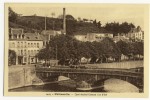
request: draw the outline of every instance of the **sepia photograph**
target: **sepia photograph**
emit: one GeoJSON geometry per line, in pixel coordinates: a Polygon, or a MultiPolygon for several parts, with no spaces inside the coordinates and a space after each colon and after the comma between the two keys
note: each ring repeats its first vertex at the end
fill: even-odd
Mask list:
{"type": "Polygon", "coordinates": [[[148,47],[147,39],[148,39],[148,13],[149,6],[145,4],[83,4],[69,4],[61,3],[63,4],[43,3],[39,4],[33,3],[34,4],[20,3],[5,3],[5,62],[4,95],[10,95],[37,96],[43,95],[48,96],[101,96],[114,96],[110,93],[115,93],[119,96],[126,97],[143,97],[147,96],[148,88],[148,58],[148,51],[145,50],[145,46],[148,47]]]}

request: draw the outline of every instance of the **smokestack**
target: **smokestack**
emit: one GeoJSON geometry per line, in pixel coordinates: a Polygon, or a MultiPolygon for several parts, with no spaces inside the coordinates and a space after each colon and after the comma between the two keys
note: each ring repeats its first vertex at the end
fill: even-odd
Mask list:
{"type": "Polygon", "coordinates": [[[63,8],[63,29],[65,35],[66,33],[66,17],[65,12],[65,8],[63,8]]]}

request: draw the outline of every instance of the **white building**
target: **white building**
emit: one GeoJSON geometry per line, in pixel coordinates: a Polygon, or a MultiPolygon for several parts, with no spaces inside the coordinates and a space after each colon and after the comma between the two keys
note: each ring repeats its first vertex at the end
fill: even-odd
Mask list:
{"type": "Polygon", "coordinates": [[[109,33],[89,33],[85,34],[80,34],[74,35],[74,39],[75,38],[80,41],[86,42],[87,41],[92,42],[96,41],[99,42],[105,38],[106,37],[113,38],[113,34],[109,33]]]}
{"type": "Polygon", "coordinates": [[[43,48],[43,42],[39,34],[37,33],[24,33],[23,30],[24,29],[18,28],[17,29],[11,28],[9,35],[9,48],[10,50],[14,50],[16,53],[16,64],[30,64],[35,63],[39,60],[34,56],[39,52],[39,50],[43,48]]]}
{"type": "Polygon", "coordinates": [[[143,32],[140,26],[136,27],[138,28],[132,28],[128,34],[128,37],[132,39],[135,39],[137,42],[138,40],[143,41],[144,39],[144,30],[143,32]]]}

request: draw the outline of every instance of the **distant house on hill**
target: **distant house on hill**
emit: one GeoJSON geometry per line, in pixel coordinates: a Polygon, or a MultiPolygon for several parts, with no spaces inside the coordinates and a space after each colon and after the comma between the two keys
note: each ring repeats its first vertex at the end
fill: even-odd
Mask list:
{"type": "Polygon", "coordinates": [[[140,40],[141,41],[145,40],[144,39],[144,30],[143,32],[140,26],[136,27],[138,28],[133,28],[129,31],[128,36],[130,39],[134,39],[136,41],[140,40]]]}
{"type": "Polygon", "coordinates": [[[74,39],[75,38],[80,41],[86,42],[87,41],[92,42],[96,41],[99,42],[105,38],[106,37],[113,38],[113,34],[109,33],[89,33],[85,34],[78,34],[74,35],[74,39]]]}
{"type": "Polygon", "coordinates": [[[119,34],[118,32],[118,35],[113,37],[113,40],[115,43],[121,40],[122,41],[127,41],[125,42],[129,41],[129,37],[128,39],[127,35],[123,34],[119,34]]]}
{"type": "Polygon", "coordinates": [[[99,32],[93,32],[81,33],[77,33],[74,35],[74,39],[75,38],[80,41],[86,42],[87,41],[92,42],[96,41],[99,42],[105,38],[106,37],[113,38],[113,34],[112,33],[107,31],[102,28],[99,32]]]}

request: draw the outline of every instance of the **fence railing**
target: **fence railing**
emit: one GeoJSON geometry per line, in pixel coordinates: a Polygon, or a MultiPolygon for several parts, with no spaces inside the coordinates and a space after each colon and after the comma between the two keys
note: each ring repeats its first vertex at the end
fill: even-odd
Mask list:
{"type": "Polygon", "coordinates": [[[67,68],[69,69],[57,68],[36,68],[36,72],[44,72],[59,73],[67,73],[82,74],[97,74],[110,75],[125,76],[134,77],[141,78],[143,77],[143,73],[141,72],[136,72],[131,70],[123,69],[110,69],[112,68],[108,69],[75,69],[67,68]]]}

